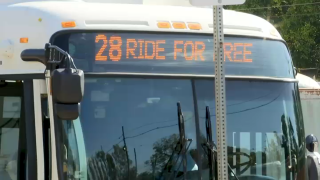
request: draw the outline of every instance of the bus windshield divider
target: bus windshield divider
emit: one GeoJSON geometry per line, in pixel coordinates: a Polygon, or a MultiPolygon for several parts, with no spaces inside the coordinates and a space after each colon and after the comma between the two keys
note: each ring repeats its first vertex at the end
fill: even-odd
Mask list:
{"type": "MultiPolygon", "coordinates": [[[[208,157],[209,169],[209,180],[218,180],[217,173],[217,148],[215,142],[213,141],[212,134],[211,117],[210,110],[209,106],[206,106],[206,134],[207,140],[206,142],[202,144],[202,146],[208,157]]],[[[233,175],[236,180],[240,180],[232,169],[229,163],[228,164],[228,168],[233,175]]]]}

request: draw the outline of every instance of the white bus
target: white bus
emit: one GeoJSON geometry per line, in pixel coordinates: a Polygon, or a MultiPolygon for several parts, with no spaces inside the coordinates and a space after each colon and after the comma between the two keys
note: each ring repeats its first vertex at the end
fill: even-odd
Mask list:
{"type": "MultiPolygon", "coordinates": [[[[0,5],[0,50],[1,54],[0,65],[1,92],[0,101],[0,180],[41,180],[45,179],[60,180],[72,179],[89,180],[127,180],[182,179],[207,180],[212,179],[215,174],[210,173],[214,163],[208,160],[207,139],[208,135],[206,125],[212,121],[212,130],[215,135],[215,101],[213,47],[212,33],[213,29],[212,9],[207,8],[151,5],[146,1],[136,4],[126,4],[96,3],[67,0],[52,1],[48,0],[1,0],[0,5]],[[22,51],[30,49],[43,49],[46,43],[50,43],[68,52],[73,58],[76,66],[85,72],[84,96],[81,105],[79,117],[73,121],[60,119],[46,112],[56,112],[53,106],[46,106],[53,100],[44,76],[45,66],[39,62],[26,62],[21,59],[22,51]],[[180,163],[180,156],[186,157],[187,164],[180,163]],[[181,121],[180,110],[185,120],[181,121]]],[[[229,170],[230,179],[279,180],[304,179],[304,161],[305,152],[303,120],[298,88],[291,57],[285,42],[277,30],[269,22],[254,15],[224,9],[225,57],[227,111],[227,135],[228,161],[235,175],[229,170]]]]}

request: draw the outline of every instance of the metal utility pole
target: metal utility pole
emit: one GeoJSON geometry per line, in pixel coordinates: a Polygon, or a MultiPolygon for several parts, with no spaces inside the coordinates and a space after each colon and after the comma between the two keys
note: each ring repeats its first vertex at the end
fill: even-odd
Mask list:
{"type": "Polygon", "coordinates": [[[230,5],[243,4],[247,0],[189,0],[190,4],[194,6],[213,6],[213,25],[214,29],[213,33],[214,47],[214,51],[215,71],[215,90],[216,112],[216,134],[217,138],[218,164],[218,180],[228,180],[228,169],[227,146],[227,128],[226,121],[227,123],[226,114],[226,96],[225,81],[224,58],[224,49],[223,12],[223,5],[230,5]]]}
{"type": "Polygon", "coordinates": [[[213,6],[213,24],[214,32],[213,30],[214,51],[215,73],[215,90],[216,112],[216,128],[217,146],[218,158],[217,156],[218,166],[218,180],[228,180],[228,169],[227,146],[227,134],[226,103],[226,97],[225,80],[224,57],[224,36],[223,9],[223,5],[228,5],[243,4],[246,0],[189,0],[192,5],[197,6],[213,6]]]}
{"type": "Polygon", "coordinates": [[[124,145],[124,149],[126,154],[127,162],[128,176],[128,180],[130,180],[130,166],[129,161],[128,150],[126,144],[126,140],[124,131],[124,127],[122,125],[122,133],[124,145]]]}
{"type": "Polygon", "coordinates": [[[223,5],[213,6],[213,24],[214,30],[213,34],[214,38],[214,50],[215,72],[215,90],[216,112],[216,135],[217,139],[218,165],[218,180],[227,180],[228,178],[228,171],[227,145],[227,135],[226,128],[227,130],[226,121],[226,98],[225,94],[226,94],[225,86],[224,53],[224,43],[223,20],[223,5]]]}
{"type": "Polygon", "coordinates": [[[137,164],[137,159],[136,152],[136,148],[134,148],[134,153],[135,159],[136,173],[138,172],[137,167],[138,169],[137,164]]]}

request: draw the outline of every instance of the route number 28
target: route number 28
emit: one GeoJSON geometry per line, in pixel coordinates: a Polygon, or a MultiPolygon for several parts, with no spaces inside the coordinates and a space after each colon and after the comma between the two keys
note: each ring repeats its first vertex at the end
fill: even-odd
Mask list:
{"type": "Polygon", "coordinates": [[[122,53],[121,44],[122,46],[122,40],[120,36],[111,36],[108,44],[107,36],[103,35],[97,35],[95,38],[95,43],[98,43],[102,41],[103,43],[96,55],[95,58],[96,61],[106,61],[108,60],[108,56],[103,54],[108,45],[110,46],[109,53],[108,52],[109,58],[113,61],[118,61],[121,59],[122,53]]]}

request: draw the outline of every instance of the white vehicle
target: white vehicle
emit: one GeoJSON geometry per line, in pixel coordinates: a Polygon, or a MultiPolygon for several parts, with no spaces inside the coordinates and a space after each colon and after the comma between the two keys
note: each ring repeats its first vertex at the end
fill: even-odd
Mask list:
{"type": "Polygon", "coordinates": [[[320,85],[313,79],[307,76],[298,73],[296,77],[297,80],[299,80],[299,87],[301,103],[303,112],[304,122],[305,133],[306,135],[310,134],[314,134],[316,137],[320,137],[320,131],[319,133],[320,123],[320,111],[319,113],[318,109],[320,106],[320,85]]]}
{"type": "MultiPolygon", "coordinates": [[[[213,45],[212,34],[213,28],[212,9],[206,8],[170,6],[161,5],[93,3],[67,0],[62,1],[16,0],[1,0],[0,5],[0,50],[1,54],[0,65],[1,82],[0,111],[0,180],[41,180],[45,179],[60,180],[72,179],[89,180],[103,180],[108,179],[125,180],[184,179],[185,175],[190,179],[199,180],[210,180],[216,175],[208,169],[213,169],[214,162],[208,160],[212,155],[208,147],[210,136],[208,122],[213,122],[213,135],[215,128],[215,103],[213,45]],[[44,48],[47,42],[71,54],[77,68],[83,70],[85,74],[84,94],[78,118],[71,120],[60,119],[71,109],[60,108],[53,100],[49,78],[45,78],[46,61],[48,57],[44,48]],[[181,157],[187,161],[180,164],[181,157]],[[42,62],[29,62],[35,59],[42,62]]],[[[304,178],[304,162],[305,150],[302,111],[300,105],[298,86],[290,55],[284,40],[275,28],[265,20],[250,14],[224,10],[226,92],[227,106],[227,131],[228,161],[235,175],[229,171],[230,179],[252,179],[279,180],[300,179],[304,178]]],[[[51,71],[57,67],[48,65],[51,71]]],[[[65,87],[59,90],[71,91],[65,87]]]]}

